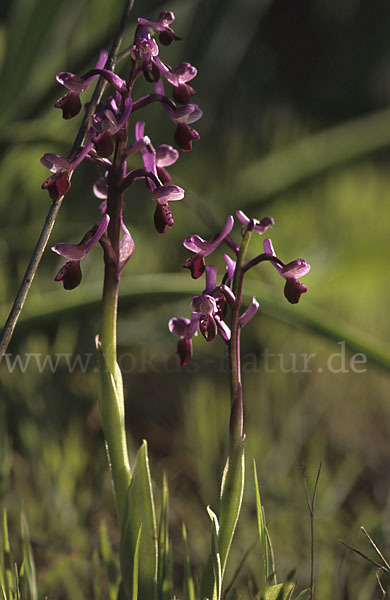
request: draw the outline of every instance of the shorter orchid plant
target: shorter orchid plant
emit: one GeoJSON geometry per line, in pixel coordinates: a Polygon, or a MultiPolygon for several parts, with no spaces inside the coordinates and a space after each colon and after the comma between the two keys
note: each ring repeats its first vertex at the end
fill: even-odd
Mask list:
{"type": "MultiPolygon", "coordinates": [[[[209,509],[209,513],[213,524],[214,541],[208,565],[203,579],[202,598],[219,599],[227,559],[241,508],[244,484],[244,450],[245,436],[243,432],[243,402],[240,360],[240,341],[241,329],[255,316],[260,304],[254,296],[248,308],[242,310],[242,300],[245,275],[249,270],[264,262],[271,262],[285,281],[284,294],[289,303],[296,304],[307,288],[298,278],[308,273],[311,266],[303,259],[296,259],[286,264],[276,255],[270,238],[263,239],[264,252],[247,261],[247,254],[252,234],[261,235],[274,226],[274,219],[268,216],[260,220],[249,218],[240,210],[235,214],[241,225],[241,240],[238,245],[230,235],[234,225],[233,217],[229,216],[222,231],[207,241],[197,235],[190,236],[184,242],[184,247],[194,253],[183,265],[190,270],[193,278],[197,279],[205,274],[205,287],[201,295],[193,297],[190,304],[191,317],[175,317],[169,320],[169,330],[179,338],[177,350],[181,366],[188,364],[192,355],[192,339],[199,331],[209,343],[219,334],[227,347],[229,363],[230,396],[229,455],[223,478],[221,494],[221,506],[219,518],[209,509]],[[216,265],[205,265],[205,258],[217,250],[223,241],[234,255],[223,254],[226,267],[221,283],[217,284],[218,277],[216,265]]],[[[264,572],[266,585],[270,574],[267,565],[264,572]]],[[[280,586],[269,593],[282,593],[280,586]]],[[[262,510],[259,500],[258,507],[259,515],[262,510]]]]}
{"type": "Polygon", "coordinates": [[[306,286],[297,278],[309,273],[310,265],[303,259],[296,259],[286,264],[276,255],[270,238],[263,239],[264,252],[246,262],[248,246],[253,233],[261,235],[274,225],[274,218],[266,217],[259,221],[248,217],[240,210],[235,213],[241,225],[241,242],[238,246],[230,235],[234,224],[233,216],[229,216],[222,231],[208,242],[197,235],[190,236],[184,242],[184,246],[195,254],[184,262],[184,267],[190,269],[192,277],[196,279],[205,274],[205,288],[201,295],[193,297],[190,305],[191,318],[176,317],[169,320],[169,330],[179,338],[177,349],[181,366],[188,364],[192,355],[192,339],[199,331],[208,342],[213,341],[218,333],[228,347],[232,414],[230,425],[231,441],[233,446],[242,438],[243,430],[242,390],[240,364],[240,330],[254,317],[260,305],[254,296],[251,303],[242,313],[242,296],[245,274],[260,263],[271,262],[285,281],[284,295],[291,304],[297,304],[302,294],[307,292],[306,286]],[[217,267],[213,265],[205,266],[205,258],[214,252],[224,241],[234,255],[223,254],[226,267],[221,283],[217,286],[217,267]],[[226,322],[229,313],[230,308],[230,321],[226,322]]]}

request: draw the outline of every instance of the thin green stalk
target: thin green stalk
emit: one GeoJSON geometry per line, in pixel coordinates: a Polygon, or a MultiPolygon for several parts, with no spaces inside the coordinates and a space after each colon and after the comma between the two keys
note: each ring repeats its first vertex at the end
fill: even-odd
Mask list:
{"type": "Polygon", "coordinates": [[[99,348],[101,352],[100,371],[100,408],[109,461],[112,477],[119,522],[122,532],[125,524],[126,514],[126,503],[131,477],[126,438],[124,412],[124,403],[122,379],[121,373],[117,363],[117,310],[120,274],[119,268],[119,254],[121,230],[121,215],[123,204],[123,194],[117,189],[122,178],[125,154],[128,139],[127,126],[124,130],[118,133],[113,163],[108,176],[107,214],[111,217],[107,232],[110,246],[110,252],[105,247],[105,269],[102,308],[101,336],[99,342],[99,348]]]}
{"type": "Polygon", "coordinates": [[[231,321],[231,338],[228,345],[229,371],[231,402],[230,429],[230,453],[240,442],[243,435],[243,411],[240,350],[240,330],[239,321],[242,298],[242,291],[244,275],[243,267],[252,232],[247,230],[242,241],[237,259],[233,281],[232,290],[236,298],[236,302],[232,308],[231,321]]]}

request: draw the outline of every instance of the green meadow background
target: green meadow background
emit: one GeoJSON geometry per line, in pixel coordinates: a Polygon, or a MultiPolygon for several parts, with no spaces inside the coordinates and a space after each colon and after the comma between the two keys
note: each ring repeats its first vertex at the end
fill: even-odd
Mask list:
{"type": "MultiPolygon", "coordinates": [[[[310,584],[310,526],[304,491],[302,465],[312,490],[319,463],[323,462],[315,509],[317,600],[370,600],[381,597],[373,566],[340,544],[340,539],[377,559],[360,528],[363,524],[387,557],[390,553],[389,436],[389,188],[388,33],[390,6],[382,1],[258,0],[184,0],[167,3],[137,0],[124,42],[131,44],[136,16],[155,17],[162,9],[176,12],[175,30],[184,40],[161,50],[162,59],[174,65],[185,59],[198,67],[198,76],[193,82],[204,117],[195,125],[202,138],[170,169],[174,183],[186,188],[185,200],[172,206],[176,225],[163,236],[154,231],[151,195],[141,181],[130,189],[124,216],[137,248],[123,275],[118,330],[120,363],[124,377],[127,428],[132,457],[142,440],[147,438],[158,505],[164,471],[170,487],[171,533],[175,544],[174,573],[179,599],[182,574],[181,523],[186,522],[195,577],[208,553],[210,525],[206,505],[218,510],[219,485],[227,449],[229,398],[224,344],[195,338],[193,361],[185,368],[177,367],[176,340],[167,330],[170,316],[189,316],[189,299],[204,288],[181,267],[188,254],[181,242],[191,233],[210,238],[237,208],[254,217],[273,216],[276,223],[270,237],[282,259],[305,258],[313,268],[304,279],[309,291],[296,306],[288,305],[283,296],[283,282],[268,264],[247,276],[247,299],[256,293],[261,310],[242,335],[247,472],[244,506],[225,579],[229,583],[243,556],[252,547],[234,584],[243,599],[256,592],[260,570],[260,549],[256,546],[256,512],[251,461],[256,459],[263,502],[274,547],[278,575],[282,581],[293,568],[300,589],[310,584]]],[[[0,372],[0,505],[8,510],[11,546],[18,564],[21,556],[20,512],[27,516],[37,571],[40,598],[61,599],[109,598],[106,573],[99,555],[99,528],[104,520],[114,549],[118,550],[119,538],[101,428],[96,404],[97,384],[94,339],[98,329],[103,263],[99,246],[84,261],[81,287],[69,293],[53,280],[62,260],[47,249],[0,372]]],[[[47,173],[38,160],[47,151],[67,156],[82,117],[66,122],[52,105],[64,92],[54,77],[59,70],[82,74],[94,65],[100,47],[108,48],[123,6],[120,0],[3,0],[0,9],[0,317],[3,324],[50,205],[47,192],[40,190],[47,173]]],[[[97,175],[93,164],[83,164],[75,173],[50,241],[77,243],[99,217],[98,202],[91,190],[97,175]]],[[[151,106],[135,117],[147,120],[147,132],[154,145],[173,142],[174,127],[159,106],[151,106]]],[[[253,255],[262,251],[259,237],[252,246],[253,255]]]]}

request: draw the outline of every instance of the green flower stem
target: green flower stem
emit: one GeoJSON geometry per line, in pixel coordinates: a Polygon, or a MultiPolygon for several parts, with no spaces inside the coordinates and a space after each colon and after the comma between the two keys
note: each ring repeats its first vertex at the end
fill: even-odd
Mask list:
{"type": "Polygon", "coordinates": [[[231,327],[231,338],[228,347],[230,388],[231,400],[231,411],[229,429],[230,441],[229,439],[230,452],[240,444],[243,434],[243,412],[242,389],[241,375],[240,352],[240,331],[239,320],[242,301],[242,291],[244,275],[243,267],[251,236],[253,231],[247,231],[244,236],[241,244],[236,264],[233,281],[232,290],[236,298],[236,302],[232,309],[230,329],[231,327]]]}
{"type": "Polygon", "coordinates": [[[131,479],[125,430],[123,389],[121,373],[117,364],[117,311],[119,284],[118,264],[121,229],[121,214],[123,202],[123,194],[118,191],[118,185],[121,179],[123,171],[124,151],[127,145],[127,131],[118,132],[113,164],[108,177],[108,187],[107,212],[110,217],[110,222],[107,233],[111,244],[112,253],[105,252],[105,268],[100,346],[102,357],[100,364],[100,376],[100,407],[103,429],[106,441],[109,462],[111,470],[119,523],[122,531],[125,523],[126,507],[126,500],[131,479]]]}

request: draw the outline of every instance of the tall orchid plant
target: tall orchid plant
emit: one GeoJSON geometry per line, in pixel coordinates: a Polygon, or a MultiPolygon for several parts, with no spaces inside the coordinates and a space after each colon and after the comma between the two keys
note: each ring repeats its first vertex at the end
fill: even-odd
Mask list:
{"type": "MultiPolygon", "coordinates": [[[[156,37],[163,46],[180,39],[171,26],[174,20],[173,12],[162,12],[156,20],[139,19],[133,43],[125,53],[129,59],[127,78],[123,79],[107,66],[107,51],[101,51],[95,67],[80,77],[68,72],[59,73],[56,80],[68,90],[55,104],[66,120],[75,117],[82,109],[81,96],[97,77],[109,85],[109,93],[98,102],[88,120],[85,141],[77,146],[67,159],[48,152],[40,160],[52,173],[42,184],[54,202],[68,193],[74,172],[86,160],[94,163],[104,175],[99,177],[92,188],[99,204],[100,218],[85,234],[79,243],[56,243],[51,249],[66,260],[54,278],[68,291],[77,287],[82,280],[81,261],[99,243],[103,250],[105,268],[103,292],[101,332],[96,341],[99,363],[100,394],[99,403],[113,485],[121,537],[120,557],[122,580],[118,598],[153,600],[173,597],[167,593],[166,579],[169,560],[166,504],[164,500],[159,533],[157,529],[146,445],[141,446],[133,473],[129,463],[124,421],[124,402],[121,373],[117,364],[116,348],[117,306],[121,274],[136,248],[128,226],[128,193],[133,183],[141,179],[148,185],[154,204],[154,227],[161,234],[174,225],[170,203],[184,198],[184,189],[172,183],[167,169],[179,158],[179,150],[168,144],[153,146],[145,121],[138,119],[139,111],[152,103],[158,103],[175,126],[174,143],[182,152],[190,151],[199,134],[190,125],[202,116],[202,110],[191,100],[196,91],[188,84],[196,75],[196,68],[184,61],[174,68],[162,61],[156,37]],[[151,87],[150,93],[142,97],[136,95],[137,83],[142,77],[151,87]],[[129,170],[127,159],[139,155],[139,167],[129,170]]],[[[227,559],[241,508],[244,480],[244,457],[243,406],[240,361],[240,332],[260,307],[256,299],[243,311],[242,299],[245,274],[260,263],[271,262],[285,281],[284,292],[288,302],[297,303],[307,288],[298,280],[311,269],[304,259],[298,259],[286,264],[275,254],[270,238],[263,241],[264,252],[248,261],[247,252],[252,235],[262,235],[275,224],[270,216],[258,221],[237,210],[241,231],[240,243],[236,243],[231,235],[235,220],[229,216],[223,229],[209,242],[196,235],[187,238],[183,245],[194,254],[183,264],[195,279],[205,276],[204,292],[192,299],[190,317],[171,318],[169,330],[179,338],[177,349],[181,365],[186,365],[192,356],[192,339],[199,331],[209,343],[219,334],[226,344],[229,360],[231,408],[229,438],[229,455],[223,478],[219,516],[209,509],[212,525],[212,539],[210,556],[206,564],[198,597],[210,600],[220,600],[227,559]],[[206,260],[224,242],[231,254],[224,254],[226,269],[219,286],[216,266],[206,264],[206,260]]],[[[185,591],[185,600],[195,600],[195,593],[189,576],[185,591]]]]}

